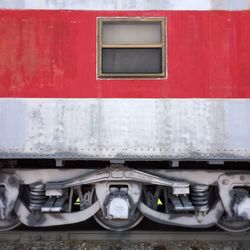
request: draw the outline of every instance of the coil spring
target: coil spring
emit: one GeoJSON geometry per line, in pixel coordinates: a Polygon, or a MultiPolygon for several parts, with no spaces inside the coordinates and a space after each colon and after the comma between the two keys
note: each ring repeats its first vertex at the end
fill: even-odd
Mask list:
{"type": "Polygon", "coordinates": [[[195,186],[191,186],[191,191],[190,196],[192,203],[195,208],[196,211],[201,212],[207,212],[209,209],[209,186],[207,185],[193,185],[195,186]]]}
{"type": "Polygon", "coordinates": [[[29,208],[32,210],[40,210],[42,205],[45,203],[46,199],[45,190],[45,185],[43,184],[39,184],[41,185],[30,185],[30,189],[29,194],[30,201],[29,208]]]}

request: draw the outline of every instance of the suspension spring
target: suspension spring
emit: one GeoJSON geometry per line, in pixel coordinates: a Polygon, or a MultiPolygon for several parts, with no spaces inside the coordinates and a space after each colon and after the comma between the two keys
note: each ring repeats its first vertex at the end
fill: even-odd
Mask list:
{"type": "Polygon", "coordinates": [[[29,187],[29,195],[30,201],[29,208],[32,210],[40,210],[42,206],[45,202],[47,198],[45,194],[45,186],[44,184],[34,185],[36,184],[31,184],[29,187]]]}
{"type": "Polygon", "coordinates": [[[191,187],[191,191],[190,196],[192,203],[195,208],[195,211],[199,212],[203,212],[206,213],[209,209],[209,186],[207,185],[194,185],[192,186],[191,187]]]}

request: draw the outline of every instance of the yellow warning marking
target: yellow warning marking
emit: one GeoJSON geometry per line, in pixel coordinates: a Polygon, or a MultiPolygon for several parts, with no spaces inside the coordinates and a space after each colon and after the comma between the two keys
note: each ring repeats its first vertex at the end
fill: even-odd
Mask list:
{"type": "Polygon", "coordinates": [[[74,204],[75,205],[79,205],[80,203],[80,198],[78,197],[74,204]]]}
{"type": "Polygon", "coordinates": [[[163,205],[163,204],[159,198],[158,197],[157,204],[158,205],[163,205]]]}

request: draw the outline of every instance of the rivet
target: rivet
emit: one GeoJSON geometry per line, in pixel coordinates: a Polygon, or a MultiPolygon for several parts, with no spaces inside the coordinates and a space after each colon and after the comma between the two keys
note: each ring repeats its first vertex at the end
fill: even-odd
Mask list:
{"type": "Polygon", "coordinates": [[[229,180],[228,179],[224,179],[222,182],[223,185],[228,185],[229,184],[229,180]]]}
{"type": "Polygon", "coordinates": [[[246,179],[247,178],[243,175],[241,175],[240,178],[241,181],[245,181],[246,179]]]}
{"type": "Polygon", "coordinates": [[[59,234],[57,237],[56,235],[56,240],[61,240],[62,238],[59,234]]]}
{"type": "Polygon", "coordinates": [[[35,238],[36,242],[37,241],[41,240],[41,236],[40,235],[36,235],[35,238]]]}
{"type": "Polygon", "coordinates": [[[9,182],[11,184],[15,184],[16,183],[16,179],[14,177],[10,177],[9,182]]]}

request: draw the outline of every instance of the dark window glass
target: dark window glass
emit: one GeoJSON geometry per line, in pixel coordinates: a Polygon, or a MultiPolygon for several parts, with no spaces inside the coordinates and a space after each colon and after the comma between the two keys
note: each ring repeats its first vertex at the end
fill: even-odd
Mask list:
{"type": "Polygon", "coordinates": [[[162,48],[102,48],[102,73],[107,74],[162,74],[162,48]]]}

